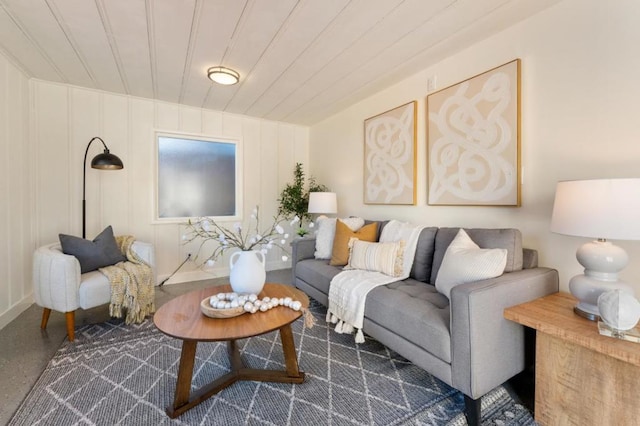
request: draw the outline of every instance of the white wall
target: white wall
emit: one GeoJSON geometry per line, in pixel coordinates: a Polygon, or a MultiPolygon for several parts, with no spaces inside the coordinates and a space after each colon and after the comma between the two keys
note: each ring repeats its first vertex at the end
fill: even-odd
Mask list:
{"type": "Polygon", "coordinates": [[[31,264],[30,259],[34,246],[32,223],[34,216],[32,209],[31,148],[29,141],[29,83],[27,78],[3,56],[0,54],[0,329],[17,316],[32,303],[31,274],[31,264]]]}
{"type": "MultiPolygon", "coordinates": [[[[437,64],[311,128],[310,172],[337,192],[340,215],[356,214],[372,219],[393,218],[439,226],[492,227],[516,227],[522,230],[525,245],[539,250],[541,264],[559,269],[562,290],[568,291],[567,279],[583,271],[575,259],[575,249],[587,239],[552,234],[549,229],[555,186],[558,180],[615,177],[640,177],[640,134],[638,101],[640,97],[640,57],[637,53],[640,36],[640,3],[635,0],[618,0],[611,2],[596,0],[566,0],[511,28],[437,64]],[[425,108],[427,78],[437,76],[437,88],[443,88],[514,59],[522,58],[522,161],[523,167],[522,208],[426,206],[426,147],[425,108]],[[363,121],[367,118],[413,100],[418,100],[418,206],[375,206],[363,204],[363,121]]],[[[640,242],[621,241],[616,242],[628,251],[631,261],[620,276],[635,286],[636,294],[640,296],[640,242]]]]}
{"type": "MultiPolygon", "coordinates": [[[[38,245],[57,241],[59,233],[81,235],[82,161],[87,144],[93,136],[100,136],[112,152],[121,158],[125,167],[119,171],[99,171],[87,167],[87,238],[92,238],[108,225],[112,225],[116,235],[130,234],[143,241],[152,242],[155,247],[159,281],[169,275],[185,258],[188,253],[197,251],[197,245],[184,245],[182,239],[184,227],[178,224],[152,225],[154,178],[154,129],[241,139],[243,152],[244,215],[246,223],[254,206],[259,205],[264,226],[276,214],[279,192],[286,182],[292,180],[295,162],[308,163],[308,128],[213,111],[142,99],[40,81],[33,81],[33,113],[35,154],[36,208],[35,221],[38,245]]],[[[203,273],[195,262],[188,262],[169,283],[229,274],[226,261],[222,261],[209,273],[203,273]]],[[[268,255],[268,269],[289,266],[281,261],[281,253],[274,251],[268,255]]],[[[93,142],[87,162],[103,149],[99,142],[93,142]]]]}

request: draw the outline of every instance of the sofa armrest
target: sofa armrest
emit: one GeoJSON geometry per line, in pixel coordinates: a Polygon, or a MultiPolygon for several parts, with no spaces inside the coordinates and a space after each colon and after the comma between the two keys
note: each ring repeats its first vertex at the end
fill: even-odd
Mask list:
{"type": "Polygon", "coordinates": [[[35,301],[40,306],[62,312],[73,311],[79,307],[78,291],[81,281],[80,263],[74,256],[62,253],[59,249],[59,244],[55,243],[37,248],[33,258],[32,281],[35,301]]]}
{"type": "Polygon", "coordinates": [[[148,264],[153,267],[155,266],[155,256],[154,251],[153,244],[139,241],[135,240],[132,245],[131,248],[138,256],[148,264]]]}
{"type": "Polygon", "coordinates": [[[505,308],[532,300],[557,292],[559,287],[559,280],[557,270],[539,267],[502,274],[496,278],[460,285],[453,288],[451,292],[451,339],[453,386],[475,400],[523,370],[525,366],[524,345],[524,330],[522,326],[504,318],[503,313],[505,308]]]}
{"type": "Polygon", "coordinates": [[[530,269],[538,267],[538,254],[537,250],[525,248],[523,248],[523,269],[530,269]]]}
{"type": "Polygon", "coordinates": [[[290,244],[292,248],[291,258],[292,280],[292,285],[295,285],[296,279],[296,264],[300,261],[306,259],[313,259],[315,251],[315,244],[316,238],[314,237],[295,238],[290,244]]]}
{"type": "Polygon", "coordinates": [[[157,283],[157,274],[155,262],[155,253],[153,244],[136,240],[132,244],[131,248],[135,253],[151,267],[154,285],[157,283]]]}

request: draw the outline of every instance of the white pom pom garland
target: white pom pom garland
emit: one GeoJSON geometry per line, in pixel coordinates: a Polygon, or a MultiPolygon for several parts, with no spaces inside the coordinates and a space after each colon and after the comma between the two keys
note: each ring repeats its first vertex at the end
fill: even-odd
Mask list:
{"type": "Polygon", "coordinates": [[[265,297],[260,300],[256,294],[242,295],[233,292],[231,293],[219,293],[210,297],[210,305],[215,308],[220,309],[228,309],[235,308],[242,306],[245,312],[254,313],[259,311],[264,312],[278,306],[284,306],[296,311],[302,310],[302,302],[294,300],[290,297],[280,298],[275,298],[265,297]]]}

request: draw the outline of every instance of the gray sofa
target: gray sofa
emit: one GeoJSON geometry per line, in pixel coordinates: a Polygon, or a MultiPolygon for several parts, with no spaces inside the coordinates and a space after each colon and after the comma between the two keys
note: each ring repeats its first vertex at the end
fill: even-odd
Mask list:
{"type": "MultiPolygon", "coordinates": [[[[420,235],[411,274],[408,279],[376,288],[368,294],[365,306],[364,332],[465,395],[465,412],[469,424],[480,424],[480,397],[525,369],[524,342],[524,328],[503,318],[504,308],[529,301],[558,291],[558,274],[556,270],[537,266],[537,251],[523,248],[520,230],[513,229],[464,229],[480,248],[504,248],[508,250],[506,271],[499,277],[455,286],[451,292],[451,300],[437,292],[434,285],[445,252],[460,228],[430,228],[423,229],[420,235]]],[[[328,260],[314,259],[315,238],[301,238],[292,242],[292,281],[296,287],[326,306],[328,299],[330,280],[343,269],[329,265],[328,260]]],[[[380,231],[387,222],[379,222],[380,231]]]]}

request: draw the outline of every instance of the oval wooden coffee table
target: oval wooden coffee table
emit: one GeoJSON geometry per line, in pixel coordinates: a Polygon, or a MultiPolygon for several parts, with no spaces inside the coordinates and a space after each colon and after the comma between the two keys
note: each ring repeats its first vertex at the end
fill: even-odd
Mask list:
{"type": "MultiPolygon", "coordinates": [[[[201,313],[200,304],[203,299],[217,293],[233,291],[228,284],[195,291],[179,296],[162,306],[154,315],[154,323],[160,331],[172,337],[183,340],[178,372],[174,403],[165,409],[169,417],[174,418],[239,380],[291,383],[303,383],[305,376],[304,372],[299,371],[291,325],[296,320],[302,316],[302,312],[279,306],[268,311],[254,314],[246,313],[233,318],[217,319],[207,317],[201,313]],[[275,330],[279,330],[285,361],[286,370],[268,370],[248,368],[244,366],[235,340],[261,335],[275,330]],[[231,371],[190,394],[197,342],[226,341],[231,367],[231,371]]],[[[303,308],[307,308],[309,303],[308,297],[298,289],[284,284],[267,283],[258,297],[290,297],[301,302],[303,308]]]]}

